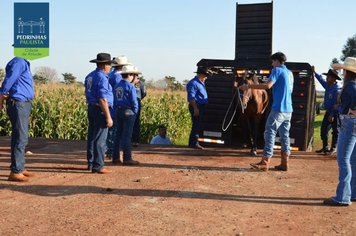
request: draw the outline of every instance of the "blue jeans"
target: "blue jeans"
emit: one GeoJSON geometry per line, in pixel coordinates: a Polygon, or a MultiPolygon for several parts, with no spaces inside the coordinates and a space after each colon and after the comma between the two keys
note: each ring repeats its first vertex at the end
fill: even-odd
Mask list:
{"type": "Polygon", "coordinates": [[[106,149],[106,141],[108,129],[106,124],[106,120],[104,115],[99,106],[93,105],[88,105],[88,122],[89,120],[88,129],[87,151],[88,169],[100,171],[104,165],[104,157],[106,149]]]}
{"type": "Polygon", "coordinates": [[[282,150],[283,151],[290,155],[290,145],[289,132],[291,124],[290,123],[292,115],[292,113],[287,113],[274,111],[272,110],[269,115],[267,120],[264,134],[264,138],[265,144],[264,149],[263,156],[268,158],[273,156],[273,149],[275,142],[275,138],[278,130],[279,133],[282,150]]]}
{"type": "Polygon", "coordinates": [[[28,143],[29,118],[32,108],[32,103],[28,101],[24,102],[8,100],[7,103],[7,113],[11,122],[12,127],[11,146],[11,163],[10,168],[12,173],[22,173],[25,169],[25,148],[28,143]]]}
{"type": "Polygon", "coordinates": [[[337,125],[338,115],[336,114],[334,115],[334,119],[332,123],[330,123],[328,119],[330,115],[330,112],[328,111],[327,110],[323,118],[321,128],[321,138],[323,142],[323,148],[326,148],[328,145],[328,133],[331,127],[332,129],[332,139],[331,148],[336,148],[337,143],[338,133],[337,125]]]}
{"type": "Polygon", "coordinates": [[[199,133],[202,127],[202,123],[205,115],[205,105],[201,105],[197,104],[199,111],[199,116],[194,116],[194,110],[192,106],[190,104],[189,107],[189,111],[191,116],[192,126],[189,139],[189,147],[194,147],[198,144],[199,144],[198,140],[199,136],[199,133]]]}
{"type": "Polygon", "coordinates": [[[128,109],[118,108],[116,112],[117,130],[117,131],[114,143],[113,160],[119,160],[120,158],[120,147],[122,147],[123,153],[123,160],[126,161],[132,160],[132,150],[131,141],[133,129],[134,124],[136,117],[135,113],[130,109],[128,109]]]}
{"type": "Polygon", "coordinates": [[[338,139],[337,152],[337,158],[339,169],[339,182],[336,191],[336,195],[333,200],[340,203],[349,204],[351,203],[351,199],[356,199],[356,135],[356,117],[340,115],[340,121],[341,125],[338,139]]]}
{"type": "Polygon", "coordinates": [[[141,105],[141,101],[142,100],[138,99],[138,111],[136,115],[135,123],[134,124],[132,138],[132,142],[137,143],[141,142],[140,141],[140,121],[141,105]]]}
{"type": "Polygon", "coordinates": [[[106,149],[106,154],[110,156],[112,156],[113,152],[114,142],[117,128],[116,123],[115,116],[115,112],[113,108],[110,108],[110,113],[113,120],[113,126],[108,129],[108,133],[106,141],[107,151],[106,149]]]}

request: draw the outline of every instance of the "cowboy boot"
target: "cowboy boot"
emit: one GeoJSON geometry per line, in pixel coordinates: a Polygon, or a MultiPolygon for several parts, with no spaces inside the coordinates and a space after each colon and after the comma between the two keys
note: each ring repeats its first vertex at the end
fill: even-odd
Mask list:
{"type": "Polygon", "coordinates": [[[255,169],[263,171],[268,171],[269,169],[270,158],[266,157],[262,157],[261,161],[258,163],[251,163],[250,165],[255,169]]]}
{"type": "Polygon", "coordinates": [[[288,171],[288,167],[289,155],[288,156],[287,152],[281,150],[281,164],[277,166],[275,166],[275,169],[281,171],[288,171]]]}

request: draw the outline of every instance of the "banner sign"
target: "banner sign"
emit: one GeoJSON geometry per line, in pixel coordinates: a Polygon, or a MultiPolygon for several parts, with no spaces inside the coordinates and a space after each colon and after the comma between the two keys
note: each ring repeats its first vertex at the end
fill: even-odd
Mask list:
{"type": "Polygon", "coordinates": [[[20,57],[30,60],[38,59],[44,57],[49,56],[49,3],[14,3],[14,55],[20,57]]]}

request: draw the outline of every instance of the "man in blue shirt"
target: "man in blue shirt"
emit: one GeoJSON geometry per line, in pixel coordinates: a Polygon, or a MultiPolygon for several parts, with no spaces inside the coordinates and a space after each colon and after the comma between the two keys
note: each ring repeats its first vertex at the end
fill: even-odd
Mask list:
{"type": "Polygon", "coordinates": [[[105,153],[108,128],[112,127],[113,123],[110,113],[110,109],[113,105],[113,94],[111,85],[109,83],[107,75],[110,70],[112,61],[109,53],[98,53],[97,58],[90,61],[92,63],[96,63],[97,68],[88,75],[85,79],[85,93],[88,106],[88,122],[89,120],[88,131],[87,152],[88,168],[92,173],[105,174],[110,173],[109,169],[104,168],[104,157],[105,153]]]}
{"type": "MultiPolygon", "coordinates": [[[[147,93],[146,87],[144,83],[140,80],[139,76],[137,75],[132,83],[135,87],[138,101],[138,108],[139,106],[138,112],[136,115],[136,117],[133,129],[132,142],[133,146],[137,147],[139,145],[140,139],[140,122],[142,103],[141,101],[146,97],[147,93]]],[[[137,71],[139,70],[136,67],[137,71]]]]}
{"type": "Polygon", "coordinates": [[[112,160],[113,164],[121,164],[120,157],[120,147],[123,151],[123,165],[139,165],[138,161],[133,160],[132,155],[132,146],[131,141],[133,129],[134,124],[138,110],[138,101],[136,93],[136,89],[132,83],[133,79],[140,73],[132,65],[128,65],[123,67],[121,72],[123,79],[118,83],[114,89],[114,95],[115,119],[117,123],[117,131],[116,136],[114,142],[114,147],[112,160]]]}
{"type": "Polygon", "coordinates": [[[324,99],[324,103],[323,105],[326,112],[325,112],[321,127],[321,138],[323,143],[323,147],[315,152],[320,153],[329,154],[331,155],[335,153],[336,149],[337,142],[338,136],[337,122],[338,112],[334,105],[338,103],[337,102],[338,96],[341,90],[341,88],[336,80],[341,80],[336,70],[329,69],[327,73],[322,74],[328,76],[324,80],[321,75],[316,73],[314,67],[311,68],[315,76],[325,90],[324,99]],[[328,133],[330,129],[330,125],[332,129],[332,141],[330,150],[328,147],[328,133]]]}
{"type": "MultiPolygon", "coordinates": [[[[128,61],[126,56],[120,56],[113,58],[113,63],[112,65],[113,69],[108,75],[109,82],[112,88],[114,89],[117,84],[122,80],[121,72],[122,68],[124,65],[128,65],[130,64],[128,61]]],[[[114,141],[116,132],[116,123],[114,118],[113,121],[114,122],[113,126],[109,128],[106,143],[107,147],[106,154],[107,159],[112,159],[114,141]]],[[[110,107],[110,113],[113,118],[115,114],[113,107],[110,107]]]]}
{"type": "Polygon", "coordinates": [[[270,160],[273,155],[273,149],[277,132],[278,130],[281,141],[281,164],[275,167],[276,170],[284,171],[288,171],[288,161],[290,153],[290,145],[289,132],[291,124],[290,123],[293,111],[292,102],[292,95],[294,79],[292,72],[288,70],[284,64],[286,61],[286,56],[281,52],[277,52],[271,56],[273,69],[272,70],[268,82],[264,84],[243,85],[239,87],[240,90],[255,89],[268,89],[272,88],[273,100],[272,108],[267,120],[264,135],[265,145],[262,160],[258,163],[250,165],[257,170],[268,171],[270,160]]]}
{"type": "Polygon", "coordinates": [[[190,80],[186,86],[187,95],[187,99],[189,103],[189,110],[191,117],[192,122],[192,126],[189,139],[189,147],[199,149],[203,149],[198,140],[202,122],[204,118],[205,114],[205,106],[208,102],[208,95],[205,86],[205,81],[209,75],[207,68],[199,67],[197,71],[197,76],[190,80]]]}
{"type": "Polygon", "coordinates": [[[3,110],[3,103],[6,99],[6,109],[12,126],[11,149],[11,164],[10,166],[11,172],[8,179],[10,181],[25,182],[29,181],[29,177],[33,177],[33,174],[25,169],[25,148],[28,142],[29,117],[32,109],[32,101],[34,97],[34,87],[33,80],[30,68],[30,63],[25,58],[15,57],[6,65],[6,75],[4,80],[0,89],[0,110],[3,110]]]}

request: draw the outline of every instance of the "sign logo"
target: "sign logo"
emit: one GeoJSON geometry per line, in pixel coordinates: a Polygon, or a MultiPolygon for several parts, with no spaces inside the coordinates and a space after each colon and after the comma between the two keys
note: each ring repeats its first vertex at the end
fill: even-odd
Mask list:
{"type": "Polygon", "coordinates": [[[49,56],[49,3],[14,3],[14,55],[31,60],[37,59],[49,56]]]}

